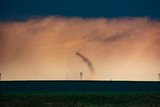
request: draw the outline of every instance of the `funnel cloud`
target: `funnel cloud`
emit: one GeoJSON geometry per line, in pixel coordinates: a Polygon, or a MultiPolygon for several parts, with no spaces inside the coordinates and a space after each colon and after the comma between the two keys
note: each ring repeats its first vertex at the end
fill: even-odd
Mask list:
{"type": "Polygon", "coordinates": [[[94,72],[93,66],[90,60],[78,52],[76,52],[76,55],[82,58],[83,60],[88,66],[91,72],[94,72]]]}

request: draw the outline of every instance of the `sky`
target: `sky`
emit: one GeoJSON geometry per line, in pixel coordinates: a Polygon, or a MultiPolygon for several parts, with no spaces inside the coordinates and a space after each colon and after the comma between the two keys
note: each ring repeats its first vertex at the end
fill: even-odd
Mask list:
{"type": "Polygon", "coordinates": [[[160,8],[160,0],[78,0],[24,0],[0,0],[0,72],[2,75],[2,80],[79,80],[81,71],[84,80],[121,80],[154,81],[158,81],[158,73],[160,73],[160,22],[159,20],[160,16],[159,12],[160,8]]]}
{"type": "Polygon", "coordinates": [[[160,18],[159,9],[160,11],[160,1],[158,0],[37,0],[0,0],[0,20],[22,20],[27,18],[30,17],[41,16],[39,17],[45,16],[49,16],[56,15],[68,17],[81,17],[85,18],[98,17],[117,18],[115,17],[134,17],[136,16],[141,17],[145,17],[147,16],[153,18],[160,18]]]}

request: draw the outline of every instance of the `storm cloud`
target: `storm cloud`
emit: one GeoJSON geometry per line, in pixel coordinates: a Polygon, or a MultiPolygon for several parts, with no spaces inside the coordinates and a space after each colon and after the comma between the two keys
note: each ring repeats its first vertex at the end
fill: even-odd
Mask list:
{"type": "Polygon", "coordinates": [[[75,55],[76,52],[81,52],[86,55],[88,59],[92,60],[96,75],[96,79],[108,80],[112,79],[119,80],[157,80],[157,75],[160,70],[160,20],[153,20],[147,17],[119,18],[88,18],[86,19],[78,17],[68,18],[64,17],[50,16],[51,17],[39,18],[31,18],[25,21],[0,22],[0,71],[2,74],[2,79],[6,80],[51,79],[79,79],[79,72],[84,72],[84,79],[90,79],[90,75],[91,74],[87,73],[88,68],[82,63],[79,60],[75,55]]]}

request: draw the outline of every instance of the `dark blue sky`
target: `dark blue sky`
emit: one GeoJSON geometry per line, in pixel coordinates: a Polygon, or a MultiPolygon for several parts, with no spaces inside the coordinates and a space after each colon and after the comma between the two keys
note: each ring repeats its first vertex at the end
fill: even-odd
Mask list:
{"type": "Polygon", "coordinates": [[[0,0],[0,20],[21,20],[28,18],[28,17],[43,16],[57,15],[61,16],[70,17],[77,16],[86,18],[97,17],[105,17],[109,18],[122,17],[128,17],[147,16],[153,18],[159,19],[160,17],[160,0],[0,0]]]}

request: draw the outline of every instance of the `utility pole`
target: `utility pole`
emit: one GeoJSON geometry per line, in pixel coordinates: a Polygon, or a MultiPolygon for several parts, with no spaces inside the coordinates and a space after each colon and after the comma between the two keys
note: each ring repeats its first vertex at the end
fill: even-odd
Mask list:
{"type": "Polygon", "coordinates": [[[0,74],[0,82],[1,80],[1,72],[0,74]]]}

